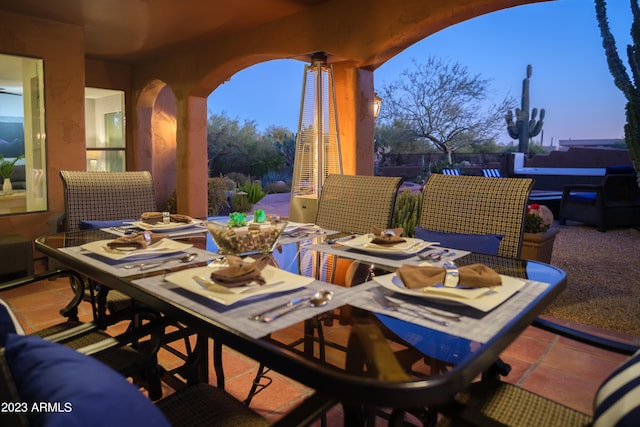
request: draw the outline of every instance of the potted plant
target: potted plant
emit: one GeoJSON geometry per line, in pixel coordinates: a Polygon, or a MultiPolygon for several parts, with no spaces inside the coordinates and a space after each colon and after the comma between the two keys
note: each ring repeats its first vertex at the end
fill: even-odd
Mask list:
{"type": "Polygon", "coordinates": [[[10,179],[13,173],[13,170],[16,162],[24,157],[24,155],[20,155],[12,160],[5,160],[4,156],[0,153],[0,175],[3,179],[3,184],[2,188],[4,194],[12,194],[12,185],[10,179]]]}
{"type": "Polygon", "coordinates": [[[524,234],[521,254],[521,258],[540,261],[550,264],[555,238],[559,231],[558,227],[552,227],[553,221],[553,214],[549,208],[543,205],[532,204],[527,207],[527,211],[525,219],[524,234]]]}

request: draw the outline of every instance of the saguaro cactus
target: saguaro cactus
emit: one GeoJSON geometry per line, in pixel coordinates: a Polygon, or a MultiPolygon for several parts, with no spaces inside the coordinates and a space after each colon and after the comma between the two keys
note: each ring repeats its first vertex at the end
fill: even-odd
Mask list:
{"type": "Polygon", "coordinates": [[[523,81],[522,87],[521,108],[515,110],[515,122],[513,113],[510,111],[506,114],[507,130],[510,137],[519,141],[518,148],[519,152],[527,153],[529,148],[529,139],[538,135],[541,131],[545,114],[545,109],[540,109],[540,119],[536,121],[537,111],[535,107],[531,112],[531,117],[529,117],[529,107],[530,103],[529,90],[530,79],[532,72],[532,67],[529,63],[527,67],[527,72],[526,77],[523,81]]]}
{"type": "Polygon", "coordinates": [[[595,8],[608,66],[616,87],[621,90],[627,100],[626,109],[626,123],[624,129],[625,139],[633,165],[636,171],[638,184],[640,187],[640,86],[639,82],[640,76],[640,8],[637,0],[631,0],[630,3],[633,19],[631,26],[631,34],[633,44],[627,45],[626,51],[631,77],[617,52],[615,40],[610,30],[607,17],[605,0],[595,0],[595,8]]]}

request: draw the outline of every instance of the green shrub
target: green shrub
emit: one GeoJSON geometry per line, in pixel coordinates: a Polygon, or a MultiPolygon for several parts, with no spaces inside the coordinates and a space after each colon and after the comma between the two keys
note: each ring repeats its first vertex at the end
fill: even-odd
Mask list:
{"type": "Polygon", "coordinates": [[[243,186],[242,186],[237,190],[247,193],[246,196],[250,204],[254,204],[261,200],[266,194],[263,190],[260,181],[256,181],[252,182],[250,181],[246,181],[243,186]]]}
{"type": "Polygon", "coordinates": [[[441,160],[439,161],[431,164],[430,167],[430,171],[433,173],[442,173],[443,168],[444,169],[454,169],[459,168],[459,165],[456,165],[449,163],[445,160],[441,160]]]}
{"type": "MultiPolygon", "coordinates": [[[[229,206],[227,194],[227,187],[228,185],[227,178],[220,177],[218,178],[208,178],[207,186],[208,188],[208,215],[211,216],[225,214],[228,210],[229,206]]],[[[177,213],[177,197],[176,192],[174,189],[168,197],[166,210],[171,213],[177,213]]]]}
{"type": "Polygon", "coordinates": [[[217,178],[208,178],[208,216],[220,215],[223,210],[228,207],[227,186],[226,178],[222,177],[217,178]]]}
{"type": "Polygon", "coordinates": [[[173,190],[168,197],[167,202],[166,210],[171,213],[177,213],[177,195],[175,190],[173,190]]]}
{"type": "Polygon", "coordinates": [[[237,194],[237,193],[232,196],[231,210],[235,212],[246,212],[250,211],[253,205],[250,203],[246,194],[237,194]]]}
{"type": "Polygon", "coordinates": [[[404,229],[403,236],[408,237],[413,237],[415,234],[415,228],[417,224],[422,195],[419,191],[415,193],[405,188],[402,192],[397,195],[392,220],[392,228],[402,227],[404,229]]]}

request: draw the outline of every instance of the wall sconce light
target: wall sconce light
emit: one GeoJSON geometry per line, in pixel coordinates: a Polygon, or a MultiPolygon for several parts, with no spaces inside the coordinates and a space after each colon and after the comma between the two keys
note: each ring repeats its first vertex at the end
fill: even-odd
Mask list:
{"type": "Polygon", "coordinates": [[[374,121],[378,116],[380,112],[382,104],[382,98],[377,95],[377,93],[374,93],[373,107],[373,111],[374,121]]]}

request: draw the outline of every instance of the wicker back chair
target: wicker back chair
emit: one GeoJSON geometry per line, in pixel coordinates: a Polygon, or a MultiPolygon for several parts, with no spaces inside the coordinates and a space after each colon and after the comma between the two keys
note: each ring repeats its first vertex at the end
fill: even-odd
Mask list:
{"type": "Polygon", "coordinates": [[[75,231],[80,229],[81,220],[109,220],[138,219],[143,212],[156,211],[156,199],[153,179],[150,173],[146,171],[109,172],[79,171],[61,171],[60,174],[63,182],[65,206],[64,231],[75,231]]]}
{"type": "MultiPolygon", "coordinates": [[[[371,232],[372,227],[388,228],[391,224],[396,197],[402,178],[398,177],[392,177],[332,174],[328,176],[322,188],[318,206],[316,224],[324,228],[338,231],[343,234],[365,234],[371,232]]],[[[327,256],[325,279],[336,284],[349,286],[345,275],[353,261],[332,256],[327,256]]]]}
{"type": "Polygon", "coordinates": [[[385,228],[390,226],[395,202],[396,194],[402,179],[398,177],[347,175],[332,174],[328,176],[322,188],[317,213],[316,224],[322,227],[346,233],[369,233],[373,226],[385,228]]]}
{"type": "Polygon", "coordinates": [[[509,383],[494,379],[473,382],[464,392],[458,394],[454,401],[434,409],[444,414],[436,427],[501,425],[502,426],[546,426],[551,427],[626,426],[637,425],[640,421],[640,402],[637,385],[640,381],[640,348],[636,345],[610,339],[539,318],[534,321],[533,326],[563,337],[567,342],[571,340],[607,351],[630,357],[617,367],[599,387],[594,398],[594,416],[586,414],[509,383]]]}
{"type": "Polygon", "coordinates": [[[450,176],[439,174],[432,174],[425,184],[418,226],[437,231],[476,234],[500,234],[504,236],[499,246],[498,255],[512,257],[520,257],[527,203],[533,182],[531,178],[511,178],[493,179],[477,176],[450,176]]]}
{"type": "MultiPolygon", "coordinates": [[[[78,318],[78,306],[82,300],[85,292],[86,282],[79,273],[68,269],[60,269],[18,278],[0,284],[0,291],[20,288],[34,284],[31,288],[37,289],[36,283],[47,280],[53,280],[67,276],[74,294],[71,300],[59,313],[66,319],[45,328],[31,331],[30,335],[38,336],[50,341],[59,343],[92,356],[126,377],[130,377],[137,386],[146,388],[151,399],[159,399],[162,395],[162,390],[157,359],[157,352],[160,347],[164,333],[164,320],[151,312],[140,310],[136,313],[139,317],[137,321],[146,323],[143,328],[123,328],[124,332],[120,334],[110,334],[104,331],[104,326],[97,321],[83,322],[78,318]]],[[[4,311],[0,308],[0,342],[4,342],[7,333],[12,332],[24,335],[24,330],[9,306],[0,299],[0,305],[4,305],[4,311]],[[13,319],[13,324],[8,326],[7,319],[13,319]]],[[[74,380],[71,372],[69,382],[74,380]]]]}
{"type": "MultiPolygon", "coordinates": [[[[52,232],[63,231],[79,231],[83,221],[113,221],[129,219],[134,220],[139,218],[143,212],[156,211],[156,203],[154,182],[150,173],[145,171],[108,172],[98,171],[60,171],[64,191],[65,211],[63,215],[52,221],[52,232]]],[[[106,306],[92,302],[95,316],[102,317],[106,316],[106,309],[113,313],[127,308],[131,305],[129,297],[117,291],[108,291],[106,298],[106,306]]],[[[85,299],[90,300],[88,294],[85,299]]]]}

